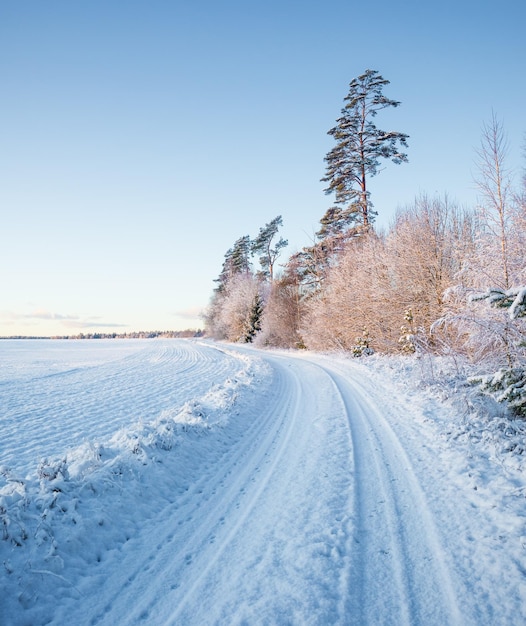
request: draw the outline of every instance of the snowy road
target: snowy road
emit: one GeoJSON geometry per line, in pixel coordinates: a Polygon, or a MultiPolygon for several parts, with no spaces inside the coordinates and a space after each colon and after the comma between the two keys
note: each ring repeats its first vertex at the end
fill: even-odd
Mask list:
{"type": "MultiPolygon", "coordinates": [[[[147,412],[160,411],[160,396],[167,387],[168,373],[153,356],[163,354],[180,383],[181,396],[161,411],[162,419],[120,432],[99,449],[96,466],[87,469],[86,452],[69,453],[70,473],[59,484],[47,535],[23,557],[24,546],[0,547],[8,571],[3,624],[169,625],[246,624],[341,624],[372,625],[523,624],[525,616],[520,576],[506,578],[507,588],[499,590],[499,580],[509,568],[505,561],[485,571],[490,557],[464,537],[466,527],[484,528],[472,504],[451,484],[448,470],[440,467],[430,433],[421,436],[414,419],[415,411],[393,387],[373,381],[362,367],[345,360],[305,354],[262,353],[255,350],[176,341],[161,353],[155,345],[143,372],[145,382],[152,374],[163,381],[160,389],[151,381],[151,398],[140,383],[139,368],[133,366],[133,380],[147,412]],[[126,444],[135,441],[131,457],[126,444]]],[[[111,412],[116,411],[114,395],[104,392],[102,402],[112,397],[111,412]]],[[[127,382],[130,378],[118,360],[116,367],[127,382]]],[[[138,364],[143,351],[123,362],[138,364]]],[[[25,498],[30,499],[30,479],[26,479],[25,498]]],[[[123,428],[122,409],[114,429],[123,428]]],[[[27,533],[38,538],[37,522],[27,533]]],[[[94,367],[110,368],[112,361],[94,367]]],[[[18,522],[32,525],[22,515],[18,522]]]]}

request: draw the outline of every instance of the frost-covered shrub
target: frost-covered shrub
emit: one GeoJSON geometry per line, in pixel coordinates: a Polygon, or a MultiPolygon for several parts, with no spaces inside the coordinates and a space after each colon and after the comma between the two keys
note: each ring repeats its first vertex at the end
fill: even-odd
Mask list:
{"type": "Polygon", "coordinates": [[[401,348],[402,352],[410,354],[414,353],[416,350],[415,335],[413,327],[414,318],[413,317],[412,309],[410,308],[404,312],[404,319],[406,324],[402,325],[400,329],[401,335],[398,341],[401,348]]]}
{"type": "Polygon", "coordinates": [[[469,379],[470,383],[479,385],[482,392],[493,397],[500,403],[506,403],[513,413],[523,418],[526,418],[526,368],[518,367],[517,368],[501,369],[494,374],[485,376],[473,377],[469,379]]]}
{"type": "Polygon", "coordinates": [[[491,288],[483,293],[474,295],[472,298],[473,301],[486,300],[495,308],[500,308],[509,309],[509,315],[510,319],[514,320],[522,317],[526,317],[526,287],[522,286],[505,290],[497,288],[491,288]]]}
{"type": "Polygon", "coordinates": [[[27,539],[27,531],[21,519],[21,514],[27,506],[27,499],[26,486],[24,480],[14,476],[9,468],[2,466],[0,470],[0,539],[7,540],[18,546],[27,539]]]}
{"type": "Polygon", "coordinates": [[[356,345],[352,348],[352,353],[354,357],[368,356],[374,354],[374,350],[370,346],[369,332],[365,327],[361,336],[356,338],[356,345]]]}
{"type": "Polygon", "coordinates": [[[67,465],[67,460],[64,458],[50,462],[47,458],[43,458],[38,465],[38,475],[41,481],[55,481],[60,477],[67,481],[69,479],[69,475],[67,465]]]}
{"type": "Polygon", "coordinates": [[[212,318],[207,326],[212,329],[212,336],[234,342],[250,342],[260,329],[264,297],[260,294],[263,288],[259,280],[251,274],[237,274],[225,284],[222,292],[216,294],[214,303],[210,314],[212,318]]]}

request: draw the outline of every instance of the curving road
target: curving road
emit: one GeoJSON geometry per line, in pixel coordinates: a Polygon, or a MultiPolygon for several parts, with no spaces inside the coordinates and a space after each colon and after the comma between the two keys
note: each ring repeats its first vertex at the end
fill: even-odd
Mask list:
{"type": "Polygon", "coordinates": [[[499,475],[495,488],[512,490],[500,502],[486,486],[491,476],[480,462],[475,476],[466,455],[435,427],[434,407],[417,394],[410,397],[356,360],[312,354],[260,351],[247,347],[177,340],[112,344],[46,344],[28,360],[20,351],[30,344],[6,344],[3,361],[14,366],[0,372],[3,426],[0,454],[5,464],[0,468],[1,564],[0,622],[2,626],[75,624],[79,626],[337,625],[378,626],[522,625],[526,619],[524,536],[519,483],[508,485],[499,475]],[[34,466],[39,454],[51,455],[46,476],[34,466]]]}
{"type": "Polygon", "coordinates": [[[356,370],[350,379],[349,372],[325,359],[239,350],[245,354],[259,354],[269,370],[266,382],[239,414],[233,417],[226,428],[206,436],[215,438],[204,463],[191,468],[192,477],[186,490],[178,494],[125,545],[80,591],[91,599],[90,618],[66,604],[56,623],[65,618],[86,624],[299,624],[414,624],[437,625],[470,623],[468,616],[460,616],[453,582],[436,529],[424,496],[404,448],[382,415],[386,394],[376,393],[356,370]]]}

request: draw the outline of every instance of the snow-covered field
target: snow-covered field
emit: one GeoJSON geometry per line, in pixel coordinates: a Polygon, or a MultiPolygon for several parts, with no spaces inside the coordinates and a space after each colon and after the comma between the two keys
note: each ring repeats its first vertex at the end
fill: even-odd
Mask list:
{"type": "Polygon", "coordinates": [[[489,424],[447,394],[419,386],[418,365],[412,360],[370,358],[364,361],[309,353],[263,352],[251,348],[187,340],[1,341],[0,352],[0,625],[248,624],[246,625],[489,625],[526,623],[526,486],[523,463],[524,431],[521,425],[501,419],[489,424]]]}

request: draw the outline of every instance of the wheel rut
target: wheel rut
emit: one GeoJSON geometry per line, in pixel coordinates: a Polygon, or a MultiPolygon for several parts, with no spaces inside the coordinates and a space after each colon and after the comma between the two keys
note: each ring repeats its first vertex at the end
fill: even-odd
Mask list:
{"type": "Polygon", "coordinates": [[[348,581],[347,614],[354,617],[351,623],[361,624],[425,624],[462,624],[451,578],[443,559],[443,551],[423,494],[401,443],[390,428],[374,398],[367,395],[358,384],[334,369],[324,366],[324,370],[331,378],[343,404],[353,448],[354,480],[354,516],[348,581]]]}

